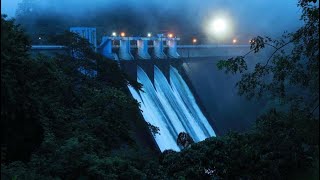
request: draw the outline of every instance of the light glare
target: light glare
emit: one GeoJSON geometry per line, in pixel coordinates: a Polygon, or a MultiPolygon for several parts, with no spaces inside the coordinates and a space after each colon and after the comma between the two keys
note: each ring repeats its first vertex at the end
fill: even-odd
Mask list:
{"type": "Polygon", "coordinates": [[[198,42],[197,41],[197,39],[195,38],[191,41],[194,43],[198,42]]]}
{"type": "MultiPolygon", "coordinates": [[[[220,41],[220,42],[229,39],[233,32],[233,28],[232,21],[228,15],[224,13],[225,14],[221,13],[220,15],[218,14],[212,17],[206,21],[205,26],[206,33],[208,34],[211,41],[215,42],[220,41]]],[[[231,41],[232,43],[232,38],[231,41]]]]}
{"type": "Polygon", "coordinates": [[[225,20],[221,19],[217,19],[213,22],[212,27],[215,33],[224,33],[226,30],[227,26],[225,20]]]}

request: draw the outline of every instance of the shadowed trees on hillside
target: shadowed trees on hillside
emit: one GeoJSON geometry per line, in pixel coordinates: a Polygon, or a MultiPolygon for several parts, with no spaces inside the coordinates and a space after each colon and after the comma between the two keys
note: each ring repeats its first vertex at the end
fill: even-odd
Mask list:
{"type": "Polygon", "coordinates": [[[166,152],[160,160],[160,165],[164,167],[168,175],[177,179],[181,178],[208,179],[303,179],[319,179],[319,62],[318,58],[319,54],[319,21],[318,17],[319,9],[315,0],[299,0],[298,5],[303,9],[301,18],[304,22],[304,26],[292,33],[285,33],[281,39],[273,39],[259,36],[251,40],[250,53],[257,53],[269,45],[274,51],[264,63],[257,63],[253,70],[247,68],[246,55],[225,60],[221,60],[217,65],[219,69],[223,69],[228,73],[234,74],[239,73],[242,77],[237,84],[239,94],[250,99],[256,98],[275,103],[270,103],[270,107],[258,118],[254,127],[246,133],[238,133],[232,132],[224,136],[210,139],[195,144],[179,153],[173,152],[166,152]]]}
{"type": "Polygon", "coordinates": [[[2,146],[8,146],[6,162],[1,164],[1,177],[11,179],[178,179],[319,179],[319,118],[316,113],[319,101],[319,53],[318,8],[313,6],[310,0],[300,0],[298,5],[303,9],[302,19],[306,24],[296,32],[287,34],[281,40],[275,40],[265,37],[256,37],[251,44],[252,52],[259,51],[266,46],[272,46],[275,53],[263,64],[257,64],[252,71],[247,71],[245,57],[239,57],[219,62],[219,67],[233,73],[242,73],[242,78],[238,84],[240,94],[252,98],[264,98],[281,102],[258,118],[255,126],[245,134],[232,132],[224,136],[209,138],[202,142],[193,144],[180,152],[168,150],[158,156],[151,156],[142,148],[137,146],[132,133],[132,124],[138,123],[139,114],[138,103],[125,92],[127,82],[115,62],[105,59],[91,51],[87,43],[74,34],[65,34],[63,39],[71,42],[60,42],[68,45],[70,51],[76,49],[84,52],[83,56],[77,60],[69,55],[60,55],[52,58],[41,55],[33,59],[28,56],[29,42],[23,31],[10,20],[1,19],[1,71],[1,118],[2,146]],[[81,66],[96,70],[99,74],[95,77],[87,76],[78,71],[81,66]],[[289,42],[293,46],[286,51],[281,51],[289,42]],[[21,151],[13,151],[18,147],[21,151]]]}
{"type": "Polygon", "coordinates": [[[304,26],[292,33],[284,33],[281,39],[272,39],[269,37],[263,37],[259,36],[251,40],[250,52],[243,56],[222,60],[218,63],[218,67],[225,70],[228,73],[240,73],[241,79],[237,84],[239,94],[244,96],[250,99],[255,98],[261,98],[266,101],[270,100],[272,101],[276,100],[281,107],[302,109],[308,111],[312,114],[319,115],[319,62],[318,58],[319,54],[319,22],[318,15],[319,11],[318,6],[309,2],[314,2],[314,0],[300,0],[298,5],[302,8],[302,14],[301,18],[304,22],[304,26]],[[264,62],[256,64],[253,70],[248,69],[245,57],[249,54],[261,51],[267,47],[271,50],[271,55],[264,62]]]}
{"type": "MultiPolygon", "coordinates": [[[[147,148],[140,149],[132,127],[142,123],[143,121],[140,116],[137,102],[127,92],[128,81],[120,70],[117,63],[94,53],[87,41],[72,33],[62,35],[64,42],[70,52],[77,51],[82,52],[80,56],[74,57],[69,54],[48,57],[41,54],[32,59],[27,53],[30,47],[29,40],[20,27],[14,24],[13,20],[6,20],[4,15],[1,20],[1,29],[2,33],[1,40],[2,47],[1,56],[1,128],[2,138],[1,149],[6,149],[5,163],[2,158],[1,173],[1,178],[36,179],[53,179],[54,177],[62,179],[91,178],[126,178],[133,177],[137,179],[146,175],[142,173],[146,160],[150,157],[147,148]],[[88,76],[79,71],[80,66],[97,71],[97,77],[88,76]],[[133,156],[127,158],[128,153],[133,156]]],[[[147,124],[145,123],[144,132],[148,130],[147,124]]],[[[62,39],[56,36],[57,41],[62,39]]]]}

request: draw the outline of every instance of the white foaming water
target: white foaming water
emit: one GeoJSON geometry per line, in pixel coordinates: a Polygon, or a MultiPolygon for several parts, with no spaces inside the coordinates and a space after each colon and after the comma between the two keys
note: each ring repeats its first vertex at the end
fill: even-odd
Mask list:
{"type": "Polygon", "coordinates": [[[158,93],[165,97],[174,111],[168,113],[176,113],[178,118],[174,119],[171,119],[171,121],[176,122],[181,122],[184,126],[186,130],[193,139],[196,143],[197,142],[206,138],[206,137],[201,129],[197,124],[192,116],[179,96],[173,92],[173,91],[165,76],[163,74],[160,69],[158,69],[155,65],[154,70],[154,82],[156,89],[156,90],[161,93],[158,93]]]}
{"type": "Polygon", "coordinates": [[[215,132],[214,131],[206,118],[203,114],[196,102],[196,101],[188,86],[179,73],[177,69],[171,66],[170,69],[170,80],[173,91],[180,96],[191,114],[195,117],[198,124],[204,132],[205,133],[207,137],[216,136],[215,132]]]}
{"type": "Polygon", "coordinates": [[[167,114],[165,109],[158,98],[158,96],[150,80],[147,75],[142,68],[138,67],[138,79],[137,77],[139,83],[143,84],[143,88],[141,89],[145,92],[140,92],[140,96],[135,89],[129,86],[129,89],[134,98],[141,104],[141,108],[145,121],[146,121],[155,126],[159,127],[160,131],[160,135],[156,133],[154,137],[158,145],[160,150],[163,151],[167,149],[172,149],[176,151],[181,151],[176,142],[176,138],[178,134],[170,123],[170,120],[167,114]]]}
{"type": "Polygon", "coordinates": [[[176,69],[170,66],[170,75],[171,87],[170,85],[160,69],[154,66],[154,86],[142,68],[138,66],[137,73],[137,81],[143,85],[142,91],[138,93],[135,89],[128,85],[128,87],[133,97],[140,103],[143,116],[146,121],[155,126],[159,127],[161,135],[157,134],[154,137],[161,151],[168,149],[172,149],[176,151],[181,151],[176,142],[177,137],[180,132],[186,132],[197,142],[209,137],[216,136],[212,128],[198,106],[190,90],[176,69]]]}

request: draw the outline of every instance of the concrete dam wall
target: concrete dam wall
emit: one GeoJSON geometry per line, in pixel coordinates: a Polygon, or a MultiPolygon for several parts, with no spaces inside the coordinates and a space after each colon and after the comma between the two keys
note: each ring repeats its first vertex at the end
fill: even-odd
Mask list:
{"type": "MultiPolygon", "coordinates": [[[[133,78],[136,78],[136,67],[139,66],[146,72],[152,82],[153,82],[154,76],[153,67],[158,66],[170,82],[170,73],[168,70],[170,65],[177,68],[179,72],[187,83],[195,98],[200,108],[207,118],[217,134],[221,135],[226,133],[230,130],[239,131],[244,131],[252,126],[265,105],[263,102],[251,101],[239,96],[236,86],[236,82],[240,80],[239,75],[231,75],[225,74],[223,70],[218,70],[216,65],[218,61],[223,59],[225,60],[231,57],[238,56],[246,54],[249,50],[249,46],[228,46],[218,47],[211,46],[210,48],[206,47],[195,48],[186,46],[187,47],[180,46],[177,51],[182,58],[178,59],[165,59],[161,60],[157,59],[149,60],[121,61],[125,72],[130,73],[133,78]]],[[[266,55],[261,53],[247,56],[248,67],[252,68],[254,64],[263,60],[266,55]]]]}
{"type": "MultiPolygon", "coordinates": [[[[135,67],[139,66],[143,69],[152,81],[154,84],[154,66],[158,66],[163,72],[170,84],[170,72],[166,70],[171,66],[175,67],[188,85],[200,108],[215,131],[217,135],[222,135],[226,133],[230,130],[237,131],[245,131],[253,125],[257,117],[262,111],[265,105],[263,102],[253,101],[255,100],[250,101],[245,98],[238,95],[238,91],[235,83],[240,80],[240,77],[236,75],[228,75],[222,70],[218,70],[216,65],[219,60],[229,58],[226,56],[215,56],[217,57],[183,58],[177,61],[162,61],[162,63],[156,60],[147,61],[135,61],[129,62],[127,61],[123,62],[123,68],[127,73],[131,73],[132,78],[136,78],[137,68],[135,67]]],[[[257,61],[259,60],[249,56],[248,60],[253,60],[257,61]]]]}
{"type": "Polygon", "coordinates": [[[218,70],[216,65],[219,60],[227,58],[218,56],[216,57],[208,57],[184,59],[181,65],[181,72],[198,100],[215,129],[218,135],[222,135],[226,133],[230,130],[237,131],[244,131],[251,127],[254,123],[257,117],[262,111],[263,107],[265,106],[263,102],[254,101],[250,101],[238,95],[238,91],[235,83],[240,80],[240,76],[227,74],[222,70],[218,70]]]}
{"type": "MultiPolygon", "coordinates": [[[[167,56],[162,59],[157,58],[145,59],[136,58],[141,56],[141,49],[134,47],[127,49],[132,55],[131,60],[122,60],[112,59],[118,61],[123,71],[129,75],[132,79],[136,79],[141,82],[148,91],[147,95],[141,92],[137,92],[133,89],[128,88],[136,100],[142,103],[144,112],[149,111],[144,117],[147,122],[151,119],[157,119],[153,125],[160,127],[160,132],[168,137],[158,139],[154,137],[161,151],[168,148],[179,149],[175,142],[178,134],[183,131],[189,133],[195,138],[196,142],[203,140],[208,137],[224,134],[230,130],[243,131],[250,127],[255,120],[263,104],[255,102],[250,102],[238,96],[235,84],[239,79],[239,77],[225,74],[224,72],[217,69],[216,64],[219,60],[235,56],[243,55],[249,51],[249,45],[221,45],[217,46],[211,45],[185,46],[181,45],[175,50],[180,58],[172,58],[172,56],[167,56]]],[[[40,52],[49,55],[56,53],[66,53],[65,49],[60,46],[47,48],[43,46],[31,48],[32,55],[40,52]]],[[[115,54],[120,52],[118,48],[112,48],[111,53],[115,54]]],[[[153,48],[144,48],[153,56],[153,48]]],[[[169,54],[170,49],[165,47],[164,54],[169,54]]],[[[258,60],[253,58],[255,63],[258,60]]]]}

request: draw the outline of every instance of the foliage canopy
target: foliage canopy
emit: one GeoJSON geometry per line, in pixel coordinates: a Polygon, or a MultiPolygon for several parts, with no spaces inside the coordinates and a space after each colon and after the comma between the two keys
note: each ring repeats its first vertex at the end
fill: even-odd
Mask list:
{"type": "MultiPolygon", "coordinates": [[[[294,33],[287,33],[279,40],[258,36],[252,40],[250,53],[256,53],[269,46],[275,50],[264,64],[258,63],[251,71],[247,66],[246,55],[220,61],[218,67],[232,73],[240,73],[242,77],[238,84],[239,94],[251,98],[259,98],[265,100],[279,100],[282,104],[273,107],[258,119],[252,130],[245,133],[231,132],[225,136],[210,138],[202,142],[193,144],[180,152],[168,150],[158,155],[153,154],[139,146],[133,128],[143,121],[139,113],[138,103],[130,97],[127,89],[128,81],[115,62],[104,58],[93,52],[88,42],[71,33],[56,36],[54,40],[69,47],[66,54],[49,57],[42,55],[31,57],[28,53],[30,41],[18,25],[2,16],[1,21],[1,130],[1,148],[6,154],[6,159],[2,159],[1,169],[1,177],[5,179],[206,179],[319,179],[319,117],[317,116],[319,104],[319,21],[318,17],[319,9],[315,0],[300,0],[298,4],[303,10],[302,19],[305,25],[294,33]]],[[[146,133],[148,126],[146,122],[143,126],[146,133]]],[[[153,127],[155,134],[159,129],[153,127]]]]}

